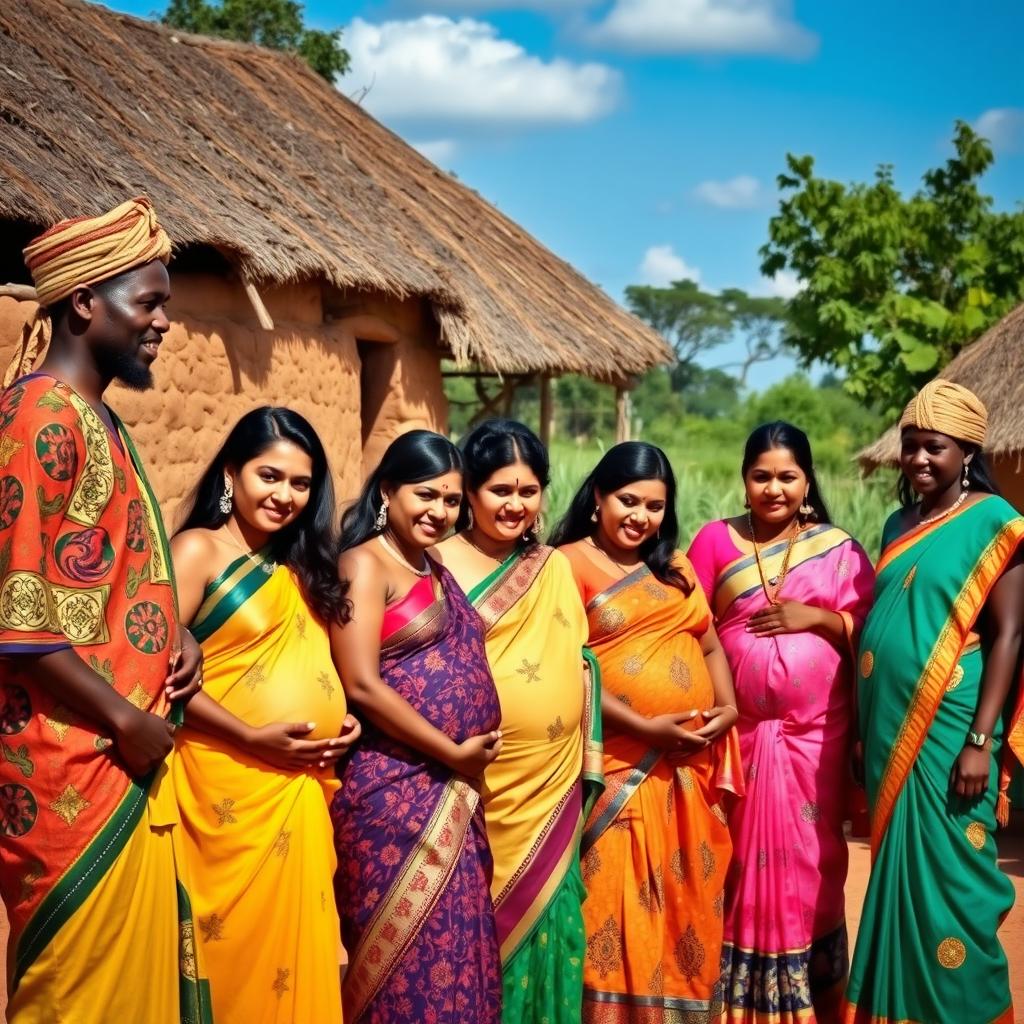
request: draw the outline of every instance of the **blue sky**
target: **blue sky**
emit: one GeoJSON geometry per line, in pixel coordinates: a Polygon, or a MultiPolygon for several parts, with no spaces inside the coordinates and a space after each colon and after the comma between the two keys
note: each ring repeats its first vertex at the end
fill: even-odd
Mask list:
{"type": "MultiPolygon", "coordinates": [[[[967,120],[991,136],[998,158],[985,183],[1000,208],[1011,209],[1024,198],[1024,77],[1020,72],[1024,6],[1016,0],[992,0],[985,4],[915,0],[800,0],[346,0],[307,0],[307,20],[318,28],[342,28],[354,68],[339,84],[391,127],[496,205],[619,300],[627,283],[665,283],[674,276],[694,276],[712,290],[732,285],[766,293],[792,289],[793,280],[763,281],[757,252],[777,200],[774,183],[788,151],[815,154],[820,173],[845,181],[866,179],[880,162],[893,163],[900,187],[914,189],[923,171],[947,158],[955,119],[967,120]]],[[[150,17],[155,0],[107,0],[119,9],[150,17]]],[[[759,385],[787,371],[784,361],[759,374],[759,385]]],[[[729,353],[717,352],[707,362],[725,361],[729,353]]]]}

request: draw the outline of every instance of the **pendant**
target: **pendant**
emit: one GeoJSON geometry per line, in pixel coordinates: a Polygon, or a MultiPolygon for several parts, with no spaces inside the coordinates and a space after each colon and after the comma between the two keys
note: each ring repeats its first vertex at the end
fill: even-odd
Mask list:
{"type": "Polygon", "coordinates": [[[768,583],[773,586],[777,585],[779,577],[777,575],[768,579],[768,583]]]}
{"type": "Polygon", "coordinates": [[[268,576],[272,575],[276,570],[277,566],[276,562],[264,562],[261,566],[262,571],[268,576]]]}

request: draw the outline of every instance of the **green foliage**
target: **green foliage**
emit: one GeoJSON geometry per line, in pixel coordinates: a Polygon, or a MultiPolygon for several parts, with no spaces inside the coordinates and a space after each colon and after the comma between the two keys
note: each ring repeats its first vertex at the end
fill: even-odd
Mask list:
{"type": "Polygon", "coordinates": [[[921,190],[906,198],[893,185],[892,167],[879,166],[873,184],[844,185],[815,176],[813,157],[787,156],[788,171],[777,178],[785,195],[769,225],[769,242],[761,249],[763,274],[771,276],[786,267],[796,272],[805,287],[788,304],[789,325],[785,338],[806,366],[818,360],[842,372],[846,391],[893,414],[962,347],[1024,299],[1024,211],[994,213],[991,198],[981,193],[978,181],[994,160],[990,145],[963,122],[957,122],[954,139],[955,155],[942,167],[925,173],[921,190]]]}
{"type": "Polygon", "coordinates": [[[341,31],[331,32],[304,28],[303,19],[303,5],[295,0],[222,0],[218,3],[205,0],[171,0],[162,18],[163,24],[198,34],[215,36],[295,53],[307,62],[317,73],[330,82],[347,70],[350,56],[341,46],[341,31]]]}

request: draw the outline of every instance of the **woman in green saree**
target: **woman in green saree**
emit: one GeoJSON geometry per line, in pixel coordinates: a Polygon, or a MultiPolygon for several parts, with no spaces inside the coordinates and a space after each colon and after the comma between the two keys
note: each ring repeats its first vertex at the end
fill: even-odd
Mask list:
{"type": "MultiPolygon", "coordinates": [[[[1013,903],[1013,886],[998,869],[993,831],[1006,803],[995,761],[1003,746],[1005,718],[1018,661],[1024,612],[1023,519],[993,490],[981,453],[987,418],[984,406],[969,390],[939,379],[924,387],[900,419],[903,506],[885,525],[873,608],[862,632],[858,678],[864,777],[871,814],[872,870],[851,971],[845,1015],[846,1024],[1013,1024],[1006,955],[996,938],[997,927],[1013,903]]],[[[1024,727],[1019,714],[1010,715],[1007,750],[1024,751],[1024,727]]]]}

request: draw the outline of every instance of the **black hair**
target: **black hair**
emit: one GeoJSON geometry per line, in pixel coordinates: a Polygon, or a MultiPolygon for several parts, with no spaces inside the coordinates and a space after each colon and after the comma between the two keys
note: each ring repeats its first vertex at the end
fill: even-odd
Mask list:
{"type": "Polygon", "coordinates": [[[338,578],[334,526],[335,506],[333,485],[325,451],[316,431],[304,417],[289,408],[263,406],[246,413],[235,425],[201,477],[189,498],[178,533],[191,529],[216,529],[225,523],[229,515],[221,510],[220,503],[224,491],[225,469],[229,467],[237,470],[279,441],[287,441],[302,449],[312,460],[311,490],[308,502],[295,520],[269,538],[269,555],[276,563],[287,565],[297,576],[307,602],[323,622],[347,622],[351,610],[346,594],[347,586],[338,578]]]}
{"type": "Polygon", "coordinates": [[[449,439],[432,431],[417,429],[399,435],[387,448],[379,464],[366,481],[359,495],[342,516],[340,528],[340,550],[345,551],[355,547],[381,532],[376,523],[382,501],[382,489],[386,484],[394,487],[426,481],[453,471],[463,472],[464,466],[462,454],[449,439]]]}
{"type": "Polygon", "coordinates": [[[661,582],[677,587],[688,594],[693,586],[672,562],[678,544],[679,528],[676,506],[676,480],[668,459],[661,449],[647,442],[629,441],[615,445],[605,453],[575,494],[565,515],[552,531],[550,542],[553,546],[560,546],[580,540],[593,534],[596,528],[592,518],[595,506],[595,492],[605,496],[640,480],[661,480],[666,487],[666,503],[663,521],[657,534],[644,542],[639,549],[641,559],[661,582]]]}
{"type": "MultiPolygon", "coordinates": [[[[999,495],[1001,491],[993,478],[990,467],[979,445],[956,438],[951,438],[971,460],[967,465],[967,473],[970,489],[978,492],[999,495]]],[[[907,477],[901,469],[897,483],[897,495],[901,506],[907,508],[920,500],[907,477]]],[[[915,429],[908,427],[904,429],[915,429]]]]}
{"type": "MultiPolygon", "coordinates": [[[[496,472],[520,461],[527,464],[544,490],[550,482],[550,469],[548,453],[537,435],[521,422],[509,419],[491,419],[478,424],[459,442],[465,464],[465,482],[467,488],[476,491],[496,472]]],[[[464,502],[456,526],[456,531],[462,531],[469,526],[469,505],[464,502]]],[[[522,537],[527,546],[540,540],[532,526],[522,537]]]]}
{"type": "Polygon", "coordinates": [[[755,428],[746,441],[740,475],[745,479],[748,470],[761,455],[773,449],[784,449],[789,451],[808,480],[808,494],[807,501],[813,510],[813,515],[808,518],[820,524],[831,524],[831,518],[820,489],[814,468],[812,451],[808,437],[802,430],[790,423],[779,420],[763,424],[755,428]]]}

